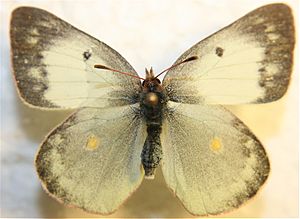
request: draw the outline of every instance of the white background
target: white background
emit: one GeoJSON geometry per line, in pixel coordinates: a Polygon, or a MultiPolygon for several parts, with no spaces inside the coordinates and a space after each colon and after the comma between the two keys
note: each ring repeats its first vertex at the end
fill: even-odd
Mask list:
{"type": "MultiPolygon", "coordinates": [[[[112,47],[125,57],[141,76],[145,73],[143,68],[153,66],[154,71],[158,72],[170,66],[181,53],[200,40],[234,21],[248,12],[262,5],[274,2],[266,0],[171,0],[153,0],[149,1],[136,0],[62,1],[1,1],[1,60],[0,66],[1,72],[1,205],[1,217],[92,217],[93,215],[85,213],[80,210],[65,207],[52,199],[42,190],[34,169],[34,156],[39,144],[50,130],[64,119],[69,112],[49,112],[32,109],[24,105],[17,96],[11,75],[9,41],[9,22],[11,10],[22,5],[39,7],[49,11],[80,29],[99,39],[112,47]]],[[[296,65],[287,95],[277,102],[260,105],[249,105],[228,107],[246,123],[263,143],[269,155],[271,162],[271,174],[266,184],[259,194],[251,201],[239,209],[224,216],[235,217],[298,217],[298,211],[298,106],[298,65],[296,65]]],[[[169,192],[160,172],[154,181],[144,181],[140,189],[112,216],[117,217],[190,217],[177,199],[169,192]]],[[[293,8],[295,17],[298,17],[298,5],[297,0],[282,0],[293,8]]]]}

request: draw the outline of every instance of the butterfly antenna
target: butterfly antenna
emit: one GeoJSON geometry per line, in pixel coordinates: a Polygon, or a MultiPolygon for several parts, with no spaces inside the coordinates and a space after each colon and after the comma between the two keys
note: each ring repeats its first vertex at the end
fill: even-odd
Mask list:
{"type": "Polygon", "coordinates": [[[98,64],[94,65],[94,68],[103,69],[103,70],[107,70],[120,73],[121,74],[122,74],[136,78],[143,80],[145,80],[145,79],[131,73],[125,72],[120,71],[106,66],[98,64]]]}
{"type": "Polygon", "coordinates": [[[193,61],[199,58],[197,57],[199,56],[192,56],[178,63],[173,65],[170,67],[166,69],[157,75],[155,78],[159,77],[160,75],[169,70],[175,67],[177,67],[177,66],[187,62],[193,61]]]}

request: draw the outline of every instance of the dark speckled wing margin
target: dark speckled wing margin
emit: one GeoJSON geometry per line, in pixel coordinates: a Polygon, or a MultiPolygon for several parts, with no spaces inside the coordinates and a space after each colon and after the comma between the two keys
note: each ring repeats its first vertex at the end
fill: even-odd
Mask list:
{"type": "MultiPolygon", "coordinates": [[[[122,106],[111,108],[82,108],[72,115],[69,118],[50,133],[42,144],[36,158],[36,165],[37,171],[45,189],[54,197],[64,204],[78,207],[86,211],[101,214],[109,214],[115,211],[138,187],[141,183],[143,178],[144,172],[141,166],[140,156],[147,133],[145,124],[132,110],[129,106],[122,106]]],[[[135,104],[137,108],[139,104],[135,104]]]]}
{"type": "Polygon", "coordinates": [[[80,106],[95,106],[102,107],[129,104],[135,103],[137,94],[141,87],[139,79],[98,69],[94,69],[94,64],[102,64],[123,71],[130,72],[137,75],[135,71],[125,59],[114,50],[105,44],[86,34],[48,12],[40,9],[29,7],[22,7],[14,10],[12,14],[10,30],[12,58],[13,69],[19,92],[21,96],[25,101],[33,106],[45,108],[76,108],[80,106]]]}
{"type": "Polygon", "coordinates": [[[165,77],[163,81],[163,85],[167,91],[169,98],[173,101],[185,103],[231,104],[252,103],[264,103],[274,101],[282,97],[286,92],[289,82],[292,69],[295,39],[293,15],[291,10],[286,4],[272,4],[256,9],[235,22],[193,46],[180,57],[175,63],[177,63],[191,56],[197,56],[200,58],[170,70],[165,77]]]}
{"type": "Polygon", "coordinates": [[[270,169],[268,158],[264,149],[260,142],[244,124],[232,114],[224,108],[216,105],[198,105],[169,102],[168,110],[165,114],[166,118],[163,123],[161,138],[163,155],[162,168],[164,177],[167,184],[181,201],[187,210],[193,214],[203,216],[220,214],[237,208],[256,194],[259,189],[267,179],[270,169]]]}

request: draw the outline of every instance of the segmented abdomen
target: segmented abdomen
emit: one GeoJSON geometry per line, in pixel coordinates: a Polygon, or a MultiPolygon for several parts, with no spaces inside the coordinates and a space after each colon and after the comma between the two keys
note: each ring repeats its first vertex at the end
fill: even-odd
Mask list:
{"type": "Polygon", "coordinates": [[[159,124],[148,124],[147,129],[148,136],[147,137],[142,151],[141,158],[142,162],[145,172],[145,177],[148,178],[154,178],[155,169],[157,168],[162,157],[162,152],[160,138],[161,129],[161,125],[159,124]]]}

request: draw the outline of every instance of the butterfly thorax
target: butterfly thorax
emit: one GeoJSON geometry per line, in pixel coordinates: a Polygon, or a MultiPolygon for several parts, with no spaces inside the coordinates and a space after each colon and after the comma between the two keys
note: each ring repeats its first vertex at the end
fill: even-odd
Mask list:
{"type": "Polygon", "coordinates": [[[141,113],[147,125],[147,137],[143,147],[143,150],[141,156],[143,167],[145,171],[145,178],[149,179],[153,179],[155,171],[162,157],[162,152],[160,138],[161,128],[163,117],[163,111],[166,101],[166,97],[160,82],[159,79],[155,78],[152,69],[149,71],[146,70],[146,79],[143,83],[143,88],[141,93],[140,100],[141,113]]]}

